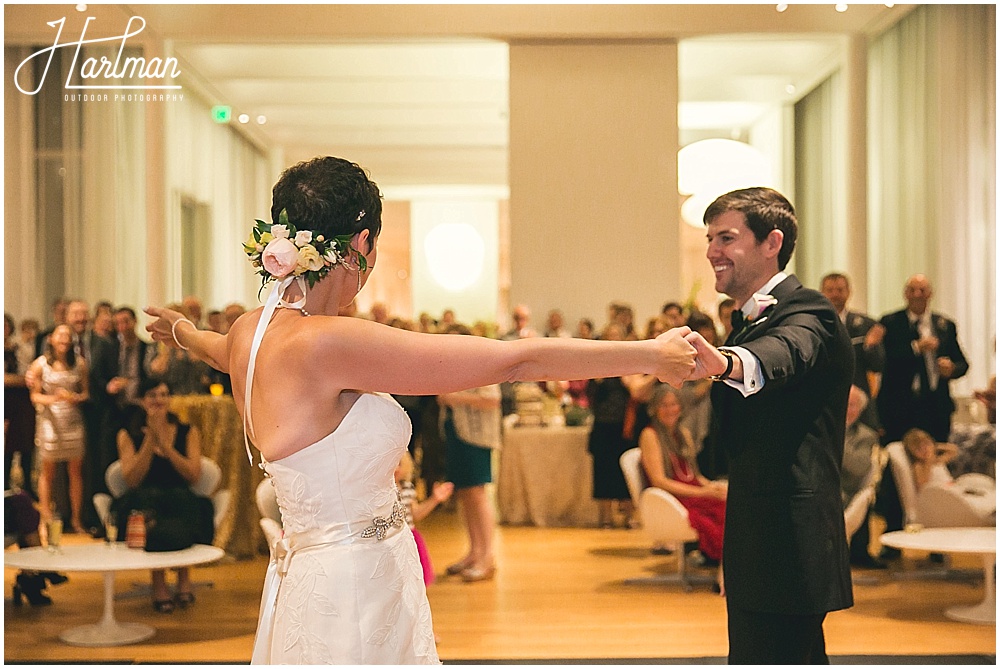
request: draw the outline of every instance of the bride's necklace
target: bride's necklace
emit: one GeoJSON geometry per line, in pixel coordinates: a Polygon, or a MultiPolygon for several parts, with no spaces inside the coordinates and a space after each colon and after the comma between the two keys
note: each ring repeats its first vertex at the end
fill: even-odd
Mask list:
{"type": "Polygon", "coordinates": [[[299,311],[304,316],[310,316],[310,313],[301,307],[297,307],[292,305],[283,305],[279,304],[278,307],[281,308],[291,309],[299,311]]]}

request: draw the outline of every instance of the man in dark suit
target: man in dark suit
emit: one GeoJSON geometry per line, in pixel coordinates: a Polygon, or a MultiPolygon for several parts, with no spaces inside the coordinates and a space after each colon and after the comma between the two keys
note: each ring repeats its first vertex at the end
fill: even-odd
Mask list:
{"type": "Polygon", "coordinates": [[[712,433],[729,458],[729,482],[723,560],[729,631],[729,662],[736,664],[827,664],[823,624],[827,612],[852,607],[853,600],[840,487],[840,472],[854,356],[846,329],[828,300],[783,272],[794,248],[798,228],[793,208],[783,196],[769,188],[750,188],[722,195],[706,211],[708,257],[716,276],[716,290],[736,299],[740,320],[721,349],[712,348],[693,334],[687,337],[699,350],[699,374],[714,374],[712,433]]]}
{"type": "MultiPolygon", "coordinates": [[[[864,313],[847,310],[847,303],[851,294],[850,282],[846,275],[839,273],[829,273],[820,280],[820,291],[833,305],[839,317],[844,324],[852,343],[855,357],[855,370],[853,384],[864,391],[868,397],[872,396],[871,374],[882,374],[885,364],[885,350],[877,338],[877,332],[872,331],[877,322],[864,313]]],[[[859,419],[862,423],[878,432],[881,428],[874,402],[868,402],[859,419]]]]}
{"type": "Polygon", "coordinates": [[[908,278],[904,289],[905,309],[883,316],[875,332],[885,346],[886,362],[880,390],[877,399],[879,412],[885,431],[883,443],[899,441],[907,430],[920,427],[930,433],[936,441],[946,442],[950,439],[951,417],[956,407],[950,394],[949,381],[966,375],[968,364],[959,344],[955,323],[942,315],[930,312],[929,303],[934,291],[926,276],[918,274],[908,278]]]}
{"type": "MultiPolygon", "coordinates": [[[[899,441],[910,428],[925,429],[938,442],[950,441],[951,419],[955,406],[950,394],[949,381],[967,374],[968,364],[959,344],[955,322],[929,310],[929,303],[934,291],[926,275],[916,274],[908,279],[904,287],[905,309],[884,315],[873,331],[886,350],[886,364],[877,401],[880,418],[884,428],[883,444],[899,441]]],[[[874,509],[884,517],[887,531],[901,530],[904,525],[904,515],[891,468],[886,468],[881,482],[874,509]]],[[[900,551],[885,546],[880,556],[891,559],[899,558],[900,551]]]]}

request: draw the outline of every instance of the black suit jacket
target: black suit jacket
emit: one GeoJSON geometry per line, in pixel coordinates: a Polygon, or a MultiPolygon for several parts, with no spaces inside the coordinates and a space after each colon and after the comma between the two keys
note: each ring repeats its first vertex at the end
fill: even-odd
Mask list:
{"type": "Polygon", "coordinates": [[[848,311],[845,317],[845,326],[853,347],[855,358],[854,384],[864,390],[871,397],[871,390],[868,378],[868,372],[882,373],[885,365],[885,350],[882,344],[866,350],[864,346],[864,338],[876,323],[876,321],[863,313],[848,311]]]}
{"type": "Polygon", "coordinates": [[[765,382],[762,390],[744,399],[739,391],[723,383],[714,384],[711,397],[713,409],[713,434],[729,455],[729,481],[723,561],[727,596],[731,605],[747,610],[782,614],[813,615],[850,607],[853,603],[844,520],[841,503],[840,482],[848,394],[853,374],[854,356],[846,330],[829,301],[818,292],[805,288],[791,275],[770,292],[778,301],[745,331],[731,335],[726,345],[747,348],[760,362],[765,382]]]}
{"type": "MultiPolygon", "coordinates": [[[[905,309],[882,316],[880,321],[886,330],[884,341],[886,363],[877,400],[881,419],[886,430],[885,441],[899,440],[905,431],[913,427],[920,427],[928,431],[939,441],[948,440],[951,416],[955,408],[950,392],[949,379],[940,378],[935,390],[924,394],[913,391],[914,381],[926,367],[923,355],[914,353],[912,343],[919,338],[916,328],[911,325],[905,309]]],[[[951,379],[961,378],[969,371],[968,363],[959,345],[955,323],[942,315],[931,312],[931,324],[940,345],[934,357],[949,357],[956,366],[951,379]]]]}

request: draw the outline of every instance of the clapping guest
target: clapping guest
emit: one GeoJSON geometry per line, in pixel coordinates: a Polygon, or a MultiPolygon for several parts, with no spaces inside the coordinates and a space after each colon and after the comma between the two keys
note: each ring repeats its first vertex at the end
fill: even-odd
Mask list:
{"type": "Polygon", "coordinates": [[[68,463],[71,521],[74,531],[83,532],[81,514],[83,493],[82,460],[84,454],[85,430],[80,405],[89,399],[89,384],[86,361],[77,357],[72,347],[72,331],[66,324],[55,327],[46,347],[46,354],[32,363],[29,376],[30,397],[37,410],[35,442],[40,454],[41,470],[38,485],[39,500],[43,517],[47,521],[51,519],[52,496],[51,489],[57,462],[64,461],[68,463]]]}
{"type": "MultiPolygon", "coordinates": [[[[124,480],[130,490],[115,500],[112,507],[121,536],[125,535],[130,511],[139,510],[151,515],[154,522],[147,535],[146,549],[156,551],[180,550],[196,543],[211,544],[214,534],[211,500],[196,496],[189,486],[198,480],[201,472],[200,434],[197,429],[183,423],[168,410],[170,394],[169,386],[159,377],[149,377],[142,380],[138,391],[142,410],[134,415],[129,426],[118,433],[117,442],[124,480]]],[[[171,613],[177,605],[186,606],[194,602],[188,568],[178,568],[177,572],[177,593],[172,599],[167,588],[165,570],[152,570],[153,608],[160,613],[171,613]]]]}

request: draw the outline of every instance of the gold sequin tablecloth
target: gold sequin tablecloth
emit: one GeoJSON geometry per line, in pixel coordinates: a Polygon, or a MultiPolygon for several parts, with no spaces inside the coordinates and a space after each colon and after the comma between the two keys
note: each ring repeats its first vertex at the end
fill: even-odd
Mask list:
{"type": "Polygon", "coordinates": [[[221,487],[230,491],[231,495],[227,513],[216,529],[214,544],[238,559],[247,559],[268,550],[259,524],[260,516],[255,503],[255,489],[264,476],[259,466],[251,466],[246,456],[242,423],[232,396],[190,395],[171,397],[170,408],[184,422],[197,428],[201,436],[202,454],[216,462],[222,470],[221,487]]]}

